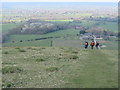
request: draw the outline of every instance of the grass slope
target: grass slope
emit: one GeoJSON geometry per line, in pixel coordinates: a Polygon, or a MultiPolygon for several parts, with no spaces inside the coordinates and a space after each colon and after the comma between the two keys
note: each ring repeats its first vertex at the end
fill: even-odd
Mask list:
{"type": "Polygon", "coordinates": [[[52,39],[46,39],[48,40],[44,40],[34,41],[28,41],[30,42],[26,41],[22,42],[17,41],[16,43],[4,43],[3,46],[8,47],[6,46],[13,47],[17,47],[15,46],[20,47],[34,46],[50,46],[51,44],[52,39]]]}
{"type": "Polygon", "coordinates": [[[117,51],[115,50],[92,50],[88,49],[88,50],[76,48],[76,49],[71,48],[53,47],[4,47],[3,50],[2,72],[5,73],[2,75],[3,79],[3,87],[19,87],[40,88],[47,88],[45,87],[52,88],[113,88],[118,86],[118,79],[117,77],[118,73],[118,69],[117,71],[118,64],[117,51]]]}

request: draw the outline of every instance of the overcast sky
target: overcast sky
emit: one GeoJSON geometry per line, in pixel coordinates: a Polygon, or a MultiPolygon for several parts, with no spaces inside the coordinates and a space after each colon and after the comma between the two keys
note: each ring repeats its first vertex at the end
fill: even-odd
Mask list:
{"type": "Polygon", "coordinates": [[[120,0],[0,0],[3,2],[118,2],[120,0]]]}

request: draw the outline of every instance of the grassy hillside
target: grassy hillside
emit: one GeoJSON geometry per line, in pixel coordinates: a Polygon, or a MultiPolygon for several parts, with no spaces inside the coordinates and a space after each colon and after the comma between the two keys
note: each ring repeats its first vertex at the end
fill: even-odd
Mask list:
{"type": "Polygon", "coordinates": [[[92,50],[88,49],[88,50],[76,48],[76,49],[71,48],[53,47],[4,47],[3,49],[2,74],[3,72],[2,78],[3,76],[3,87],[17,87],[42,88],[47,88],[45,87],[52,88],[114,88],[118,86],[118,77],[117,79],[118,71],[117,69],[118,65],[118,61],[117,54],[118,56],[117,50],[92,50]]]}
{"type": "MultiPolygon", "coordinates": [[[[100,50],[95,49],[93,50],[90,49],[90,44],[91,40],[89,40],[89,46],[87,50],[83,49],[84,40],[80,40],[80,36],[76,35],[79,34],[79,30],[69,29],[65,30],[62,30],[46,34],[36,35],[10,35],[6,41],[6,43],[3,43],[3,46],[7,46],[2,48],[2,80],[2,87],[10,87],[41,88],[93,88],[114,88],[118,87],[118,55],[117,48],[118,50],[118,45],[117,41],[113,40],[109,41],[102,40],[98,40],[102,45],[106,45],[106,47],[100,50]],[[40,38],[42,37],[61,37],[59,38],[55,38],[40,40],[35,40],[36,38],[40,38]],[[22,40],[22,42],[19,41],[22,40]],[[30,41],[27,40],[32,40],[30,41]]],[[[84,25],[89,27],[93,27],[92,26],[97,23],[92,21],[86,22],[88,21],[84,21],[79,25],[84,25]]],[[[103,28],[108,28],[107,26],[102,25],[103,28]]],[[[6,26],[6,32],[8,29],[7,28],[6,26]]],[[[75,23],[73,24],[77,24],[79,23],[75,23]]],[[[110,29],[113,30],[113,28],[110,29]]]]}
{"type": "MultiPolygon", "coordinates": [[[[52,46],[59,47],[63,47],[78,48],[82,48],[82,49],[84,48],[83,45],[85,41],[86,40],[82,40],[78,38],[80,37],[73,34],[77,34],[77,30],[76,33],[70,33],[74,35],[70,35],[70,36],[66,34],[65,37],[64,35],[65,33],[64,34],[60,34],[61,37],[63,35],[64,37],[58,38],[47,39],[39,40],[34,40],[35,38],[39,38],[41,36],[42,38],[42,35],[15,35],[11,36],[11,38],[9,38],[9,41],[5,43],[3,43],[3,46],[8,47],[18,47],[16,46],[20,47],[35,46],[39,47],[42,46],[51,46],[52,43],[52,46]],[[28,40],[32,40],[33,38],[33,41],[26,41],[28,40]],[[12,40],[16,42],[14,43],[12,43],[12,40]],[[20,42],[20,40],[23,40],[23,42],[20,42]],[[12,37],[14,39],[11,39],[12,37]]],[[[114,40],[107,41],[103,40],[97,40],[100,44],[101,45],[105,45],[107,46],[102,49],[109,50],[118,50],[118,42],[114,40]]],[[[52,32],[51,35],[49,34],[51,33],[47,34],[46,33],[46,37],[47,37],[53,35],[54,38],[54,36],[52,32]]],[[[88,40],[89,44],[88,48],[90,48],[90,46],[91,40],[88,40]]],[[[45,35],[43,35],[44,36],[45,38],[45,35]]],[[[54,33],[56,33],[55,31],[54,33]]]]}
{"type": "Polygon", "coordinates": [[[33,41],[27,42],[29,41],[22,42],[18,42],[14,43],[10,42],[12,43],[4,43],[3,46],[8,47],[6,46],[12,47],[16,47],[16,46],[21,47],[25,46],[23,47],[32,46],[50,46],[51,44],[52,39],[47,39],[47,40],[33,41]]]}

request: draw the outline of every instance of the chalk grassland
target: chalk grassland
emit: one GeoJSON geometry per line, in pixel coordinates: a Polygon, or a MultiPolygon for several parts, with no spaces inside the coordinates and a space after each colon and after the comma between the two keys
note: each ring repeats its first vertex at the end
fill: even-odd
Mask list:
{"type": "Polygon", "coordinates": [[[3,57],[2,66],[3,64],[2,71],[3,75],[2,76],[3,80],[2,87],[11,87],[40,88],[117,88],[118,86],[118,61],[117,54],[118,56],[117,50],[88,50],[76,48],[72,48],[52,47],[3,47],[3,51],[2,53],[3,57]]]}

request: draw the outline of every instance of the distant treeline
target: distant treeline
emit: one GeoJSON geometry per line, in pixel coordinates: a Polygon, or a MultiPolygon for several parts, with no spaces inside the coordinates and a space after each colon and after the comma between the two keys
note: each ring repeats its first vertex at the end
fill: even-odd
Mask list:
{"type": "Polygon", "coordinates": [[[23,42],[26,41],[24,42],[29,41],[27,42],[33,41],[42,40],[54,38],[61,38],[59,37],[41,37],[39,38],[38,38],[26,40],[14,41],[11,42],[14,43],[19,42],[23,42]]]}

